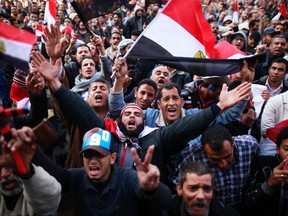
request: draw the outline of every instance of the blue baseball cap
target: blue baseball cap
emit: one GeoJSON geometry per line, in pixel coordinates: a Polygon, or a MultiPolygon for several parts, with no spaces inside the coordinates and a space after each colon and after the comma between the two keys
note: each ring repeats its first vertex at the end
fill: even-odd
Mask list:
{"type": "Polygon", "coordinates": [[[113,141],[111,133],[109,131],[101,129],[102,128],[94,128],[85,133],[85,134],[83,138],[83,143],[80,155],[85,151],[89,149],[92,150],[96,151],[103,156],[106,156],[116,151],[115,144],[115,142],[113,141]]]}

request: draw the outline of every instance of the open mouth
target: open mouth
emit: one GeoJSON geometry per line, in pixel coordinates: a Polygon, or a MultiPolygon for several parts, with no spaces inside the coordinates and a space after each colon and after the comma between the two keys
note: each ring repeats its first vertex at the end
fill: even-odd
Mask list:
{"type": "Polygon", "coordinates": [[[7,189],[10,190],[8,189],[13,189],[16,184],[16,181],[14,180],[8,180],[2,183],[3,188],[7,189]]]}
{"type": "Polygon", "coordinates": [[[96,165],[94,166],[89,166],[89,170],[91,175],[97,175],[100,171],[100,167],[96,165]]]}
{"type": "Polygon", "coordinates": [[[164,79],[159,79],[158,82],[158,84],[162,84],[162,86],[165,82],[164,79]]]}
{"type": "Polygon", "coordinates": [[[167,110],[169,114],[173,114],[172,115],[176,113],[177,109],[176,111],[176,108],[168,108],[168,110],[167,110]]]}
{"type": "Polygon", "coordinates": [[[102,101],[102,96],[100,95],[96,95],[95,98],[96,102],[102,101]]]}
{"type": "Polygon", "coordinates": [[[131,128],[135,128],[136,124],[137,123],[133,120],[132,120],[128,122],[127,127],[129,130],[131,128]]]}

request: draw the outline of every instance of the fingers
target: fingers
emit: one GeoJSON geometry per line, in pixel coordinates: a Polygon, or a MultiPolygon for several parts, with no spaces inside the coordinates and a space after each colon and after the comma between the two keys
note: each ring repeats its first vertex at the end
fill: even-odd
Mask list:
{"type": "Polygon", "coordinates": [[[131,148],[131,155],[133,159],[136,166],[137,167],[138,166],[139,167],[142,163],[142,162],[137,152],[136,148],[131,148]]]}
{"type": "Polygon", "coordinates": [[[150,163],[151,163],[153,155],[153,154],[155,147],[156,146],[153,145],[149,146],[149,147],[145,156],[144,163],[147,167],[150,163]]]}
{"type": "Polygon", "coordinates": [[[33,52],[31,53],[32,63],[33,61],[32,65],[40,66],[40,64],[45,61],[47,60],[45,58],[40,52],[36,51],[37,52],[33,52]]]}

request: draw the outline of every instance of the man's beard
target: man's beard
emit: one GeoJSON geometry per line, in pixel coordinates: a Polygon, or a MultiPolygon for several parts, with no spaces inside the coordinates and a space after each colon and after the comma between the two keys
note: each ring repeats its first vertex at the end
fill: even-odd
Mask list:
{"type": "Polygon", "coordinates": [[[11,176],[6,179],[1,180],[0,186],[0,190],[2,194],[8,197],[14,196],[22,192],[23,188],[22,184],[19,179],[20,178],[18,178],[14,176],[11,176]],[[4,187],[3,184],[5,185],[5,184],[8,180],[8,182],[11,181],[16,181],[16,183],[13,189],[9,190],[4,187]]]}
{"type": "Polygon", "coordinates": [[[127,136],[132,138],[136,137],[134,138],[138,137],[143,130],[144,128],[144,123],[141,124],[137,126],[135,130],[131,131],[128,131],[127,129],[121,120],[120,120],[118,124],[120,131],[127,136]]]}

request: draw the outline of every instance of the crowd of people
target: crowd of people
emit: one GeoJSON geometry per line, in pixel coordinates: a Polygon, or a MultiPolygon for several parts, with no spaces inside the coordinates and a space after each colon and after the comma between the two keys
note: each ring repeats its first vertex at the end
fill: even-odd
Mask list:
{"type": "Polygon", "coordinates": [[[41,36],[37,32],[37,26],[44,25],[45,1],[5,0],[0,3],[0,21],[37,35],[37,42],[32,46],[29,71],[24,71],[0,59],[0,112],[9,108],[28,108],[30,113],[8,119],[0,117],[0,132],[10,134],[1,137],[0,176],[0,215],[107,215],[220,216],[224,215],[283,216],[288,214],[288,40],[288,18],[278,15],[283,2],[274,0],[201,0],[203,14],[210,26],[217,43],[224,40],[248,55],[265,55],[265,60],[252,62],[244,60],[240,71],[221,77],[200,77],[196,71],[183,71],[160,64],[156,60],[123,58],[129,49],[145,29],[163,8],[166,2],[160,1],[130,1],[113,12],[90,20],[85,25],[67,0],[56,1],[57,9],[55,24],[45,28],[41,36]],[[238,5],[239,21],[233,19],[234,5],[238,5]]]}

